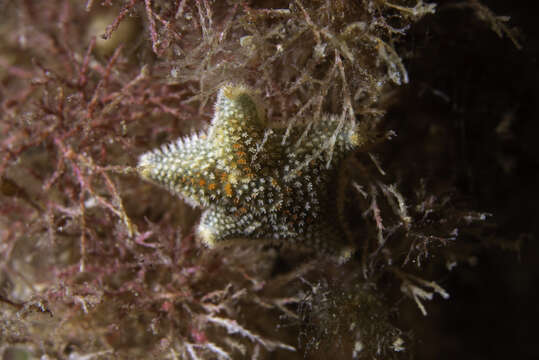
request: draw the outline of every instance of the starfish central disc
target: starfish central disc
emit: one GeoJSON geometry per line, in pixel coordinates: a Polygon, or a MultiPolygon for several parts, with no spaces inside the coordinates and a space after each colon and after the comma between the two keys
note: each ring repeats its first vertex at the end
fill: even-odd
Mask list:
{"type": "Polygon", "coordinates": [[[141,176],[164,187],[186,199],[190,204],[206,208],[196,232],[206,246],[212,247],[235,240],[269,240],[296,247],[307,248],[326,253],[343,254],[348,244],[338,221],[336,203],[337,171],[340,161],[358,145],[357,125],[328,116],[316,123],[287,129],[268,128],[262,107],[247,87],[235,85],[227,85],[221,88],[217,98],[214,117],[207,132],[178,140],[141,156],[137,168],[141,176]]]}

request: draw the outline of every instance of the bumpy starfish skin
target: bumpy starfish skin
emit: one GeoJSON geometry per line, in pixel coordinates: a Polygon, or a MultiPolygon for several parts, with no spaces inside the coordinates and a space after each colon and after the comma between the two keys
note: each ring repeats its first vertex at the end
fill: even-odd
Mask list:
{"type": "Polygon", "coordinates": [[[137,168],[142,177],[161,185],[188,200],[191,204],[206,208],[197,230],[199,237],[209,248],[230,240],[270,240],[295,247],[305,247],[318,252],[344,255],[347,251],[347,242],[338,220],[336,204],[337,168],[344,156],[359,145],[357,128],[353,123],[341,121],[329,116],[315,124],[287,129],[267,128],[263,110],[247,87],[235,85],[225,85],[219,92],[213,120],[207,132],[177,141],[142,155],[137,168]]]}

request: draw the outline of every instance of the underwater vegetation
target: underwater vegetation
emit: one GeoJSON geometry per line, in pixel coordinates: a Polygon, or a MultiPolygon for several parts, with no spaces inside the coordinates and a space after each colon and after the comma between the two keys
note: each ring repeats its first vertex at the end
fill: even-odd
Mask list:
{"type": "Polygon", "coordinates": [[[498,191],[492,174],[499,171],[518,181],[513,169],[523,166],[500,146],[483,151],[495,161],[468,157],[479,145],[515,141],[515,112],[527,105],[485,95],[465,65],[474,55],[469,32],[486,38],[492,52],[501,43],[510,55],[525,51],[523,36],[511,21],[480,1],[364,0],[225,0],[118,0],[92,1],[53,0],[0,2],[0,345],[1,359],[328,359],[381,359],[428,358],[450,349],[446,356],[465,353],[433,325],[454,302],[450,277],[459,271],[473,274],[487,248],[515,257],[533,237],[527,224],[505,232],[499,204],[482,201],[498,191]],[[496,139],[483,139],[485,122],[463,121],[478,114],[492,119],[496,139]],[[457,68],[471,77],[459,83],[451,71],[457,68]],[[470,51],[452,57],[444,53],[446,48],[470,51]]]}

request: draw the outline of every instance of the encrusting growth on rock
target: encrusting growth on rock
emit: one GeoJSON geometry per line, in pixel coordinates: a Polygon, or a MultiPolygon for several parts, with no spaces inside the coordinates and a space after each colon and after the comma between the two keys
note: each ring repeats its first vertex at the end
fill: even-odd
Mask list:
{"type": "Polygon", "coordinates": [[[330,116],[311,124],[289,128],[271,128],[267,126],[264,111],[251,90],[245,86],[228,84],[222,87],[217,98],[214,117],[208,131],[188,138],[184,138],[142,155],[137,168],[142,177],[163,186],[186,199],[190,204],[206,208],[196,232],[205,245],[212,247],[235,240],[257,240],[270,241],[297,248],[304,248],[345,258],[349,257],[352,250],[339,224],[336,203],[337,171],[340,163],[346,154],[359,146],[362,139],[354,122],[330,116]]]}

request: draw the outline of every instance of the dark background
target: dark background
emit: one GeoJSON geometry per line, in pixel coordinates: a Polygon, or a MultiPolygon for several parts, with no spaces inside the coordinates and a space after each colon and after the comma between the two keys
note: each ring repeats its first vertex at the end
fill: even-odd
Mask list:
{"type": "Polygon", "coordinates": [[[420,341],[418,354],[421,359],[538,359],[539,289],[538,245],[539,225],[539,123],[538,119],[539,77],[537,58],[539,47],[535,1],[484,0],[485,4],[496,14],[511,16],[508,27],[517,27],[522,50],[518,50],[507,36],[501,39],[469,9],[455,9],[440,0],[436,17],[427,17],[411,31],[407,42],[412,45],[412,54],[406,62],[413,83],[405,89],[404,95],[388,114],[390,124],[398,133],[395,150],[399,157],[408,156],[412,168],[430,175],[433,181],[452,185],[471,208],[492,214],[482,237],[465,237],[460,241],[469,241],[475,261],[460,264],[441,283],[451,294],[450,302],[438,299],[428,306],[429,316],[413,326],[420,341]],[[417,138],[417,143],[410,145],[409,138],[417,138]]]}

